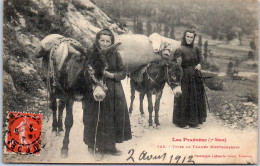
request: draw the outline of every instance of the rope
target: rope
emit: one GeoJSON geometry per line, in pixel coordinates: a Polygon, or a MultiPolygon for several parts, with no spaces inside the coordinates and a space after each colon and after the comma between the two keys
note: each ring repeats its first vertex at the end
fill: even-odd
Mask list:
{"type": "Polygon", "coordinates": [[[168,72],[169,68],[168,70],[168,64],[166,67],[166,72],[167,82],[171,85],[173,82],[170,81],[169,74],[169,70],[168,72]]]}
{"type": "MultiPolygon", "coordinates": [[[[50,98],[49,94],[51,90],[50,89],[50,62],[48,63],[47,72],[47,110],[46,108],[47,112],[46,110],[47,114],[47,123],[49,120],[49,112],[48,114],[49,108],[49,102],[50,98]]],[[[49,62],[51,59],[51,57],[49,57],[49,62]]]]}
{"type": "Polygon", "coordinates": [[[94,149],[94,157],[96,153],[96,143],[97,135],[97,131],[99,123],[100,111],[100,105],[101,101],[98,101],[99,105],[98,112],[98,116],[96,128],[95,132],[95,136],[94,149]]]}

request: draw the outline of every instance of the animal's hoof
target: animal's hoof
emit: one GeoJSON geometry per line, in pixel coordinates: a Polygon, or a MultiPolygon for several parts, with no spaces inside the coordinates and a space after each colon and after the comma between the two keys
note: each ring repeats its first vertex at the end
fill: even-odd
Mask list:
{"type": "Polygon", "coordinates": [[[57,136],[57,131],[55,130],[53,130],[51,135],[53,136],[57,136]]]}
{"type": "Polygon", "coordinates": [[[63,158],[67,158],[68,156],[68,149],[62,148],[61,151],[61,157],[63,158]]]}
{"type": "Polygon", "coordinates": [[[154,127],[152,125],[150,126],[149,124],[148,128],[149,130],[153,130],[154,127]]]}
{"type": "Polygon", "coordinates": [[[143,113],[141,113],[141,117],[144,118],[145,116],[145,114],[143,113]]]}
{"type": "Polygon", "coordinates": [[[161,130],[161,126],[160,125],[156,125],[156,129],[159,130],[161,130]]]}
{"type": "Polygon", "coordinates": [[[63,127],[58,127],[58,131],[64,131],[63,127]]]}
{"type": "Polygon", "coordinates": [[[57,136],[62,136],[64,132],[64,130],[59,131],[61,130],[59,130],[57,133],[57,136]]]}

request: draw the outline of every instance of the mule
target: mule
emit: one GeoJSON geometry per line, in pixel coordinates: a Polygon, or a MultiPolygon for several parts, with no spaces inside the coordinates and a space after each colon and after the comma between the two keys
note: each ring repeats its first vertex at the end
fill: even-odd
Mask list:
{"type": "MultiPolygon", "coordinates": [[[[73,124],[73,112],[72,108],[73,108],[74,101],[81,101],[85,95],[92,95],[93,91],[92,92],[93,80],[89,71],[89,66],[86,65],[86,60],[85,56],[73,55],[69,61],[64,65],[64,69],[60,73],[58,80],[61,87],[53,87],[53,84],[51,87],[52,92],[50,94],[50,98],[51,102],[50,105],[53,112],[53,116],[52,131],[57,133],[58,136],[63,131],[63,127],[62,118],[64,108],[66,108],[66,115],[64,125],[65,123],[65,133],[63,141],[63,146],[61,150],[61,156],[64,158],[68,157],[68,146],[70,141],[69,138],[70,131],[73,124]],[[58,120],[57,117],[57,104],[56,99],[60,99],[58,109],[58,120]]],[[[105,91],[100,93],[95,93],[95,98],[101,98],[98,96],[104,95],[105,91]]],[[[103,91],[104,87],[100,88],[94,88],[103,91]]],[[[51,78],[51,82],[53,82],[52,80],[51,78]]],[[[100,86],[102,85],[97,85],[100,86]]]]}
{"type": "Polygon", "coordinates": [[[135,91],[141,92],[140,93],[140,98],[139,96],[140,104],[140,112],[142,116],[144,114],[143,107],[143,100],[145,95],[147,95],[148,102],[149,120],[149,126],[153,126],[152,118],[153,106],[152,99],[152,95],[156,95],[156,99],[154,108],[155,114],[154,122],[158,128],[160,124],[159,121],[159,112],[160,102],[165,84],[166,83],[173,89],[179,85],[180,85],[180,82],[182,73],[181,66],[174,62],[170,60],[170,50],[165,49],[161,51],[162,60],[158,62],[152,62],[147,68],[143,75],[143,81],[139,82],[130,75],[131,97],[131,101],[129,109],[129,113],[131,114],[133,109],[133,102],[135,98],[135,91]]]}
{"type": "MultiPolygon", "coordinates": [[[[62,119],[63,111],[66,107],[65,128],[65,133],[63,141],[63,145],[61,151],[61,157],[65,158],[68,157],[68,146],[70,141],[69,138],[70,131],[73,124],[73,107],[74,101],[81,101],[85,95],[94,95],[94,99],[101,101],[105,96],[106,87],[101,79],[96,78],[95,71],[100,70],[105,70],[105,68],[99,69],[94,66],[90,66],[88,62],[87,55],[88,51],[71,43],[64,44],[64,42],[69,41],[62,38],[63,42],[56,42],[53,45],[54,48],[56,43],[56,48],[47,51],[43,49],[38,50],[37,54],[42,54],[35,57],[43,57],[45,60],[45,65],[47,68],[46,82],[50,101],[49,105],[53,113],[52,132],[57,135],[61,135],[60,133],[64,131],[62,119]],[[63,59],[62,65],[55,60],[63,59]],[[68,50],[65,49],[72,46],[76,47],[76,51],[73,47],[68,50]],[[57,99],[59,99],[59,103],[57,107],[57,99]],[[63,43],[63,47],[61,49],[60,46],[63,43]],[[61,51],[54,51],[60,49],[61,51]],[[64,54],[62,56],[59,54],[64,54]]],[[[106,63],[104,58],[101,58],[96,60],[102,65],[105,66],[106,63]]]]}

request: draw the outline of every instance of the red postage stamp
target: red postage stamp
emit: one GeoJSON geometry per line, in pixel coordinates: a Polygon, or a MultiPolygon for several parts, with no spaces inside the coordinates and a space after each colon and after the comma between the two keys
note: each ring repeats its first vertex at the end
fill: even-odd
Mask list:
{"type": "Polygon", "coordinates": [[[38,155],[40,154],[41,146],[41,139],[42,121],[43,115],[41,114],[25,113],[14,112],[10,112],[8,116],[9,118],[8,127],[8,131],[6,139],[6,152],[9,153],[30,154],[38,155]]]}

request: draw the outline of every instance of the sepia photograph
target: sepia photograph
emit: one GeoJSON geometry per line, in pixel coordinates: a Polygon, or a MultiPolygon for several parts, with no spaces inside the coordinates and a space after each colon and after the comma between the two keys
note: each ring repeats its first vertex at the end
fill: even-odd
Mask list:
{"type": "Polygon", "coordinates": [[[2,82],[3,86],[2,121],[2,163],[113,164],[258,164],[258,87],[259,43],[259,0],[253,0],[53,0],[3,0],[3,25],[2,82]]]}

